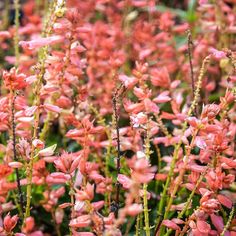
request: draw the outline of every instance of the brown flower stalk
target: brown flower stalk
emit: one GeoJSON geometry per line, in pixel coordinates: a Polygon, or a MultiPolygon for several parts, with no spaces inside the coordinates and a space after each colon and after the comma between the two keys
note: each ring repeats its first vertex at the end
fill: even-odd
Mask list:
{"type": "MultiPolygon", "coordinates": [[[[192,90],[192,99],[194,99],[195,87],[195,82],[193,69],[192,56],[192,50],[193,44],[191,31],[189,29],[188,31],[188,36],[187,34],[188,40],[188,54],[190,69],[191,82],[192,90]]],[[[197,112],[197,107],[195,107],[195,114],[198,115],[197,112]]]]}
{"type": "MultiPolygon", "coordinates": [[[[117,138],[117,164],[116,168],[117,172],[117,176],[120,174],[121,164],[120,162],[121,158],[120,139],[119,128],[119,114],[117,102],[119,97],[121,96],[124,91],[124,86],[122,83],[116,90],[115,92],[112,100],[113,104],[114,117],[115,121],[116,134],[117,138]]],[[[117,215],[119,207],[119,202],[120,188],[120,184],[117,178],[116,185],[116,194],[114,210],[117,217],[117,215]]]]}
{"type": "MultiPolygon", "coordinates": [[[[17,156],[16,147],[16,136],[15,127],[16,129],[15,120],[15,101],[16,97],[11,89],[11,121],[12,133],[13,151],[13,157],[14,161],[16,161],[18,160],[17,156]]],[[[20,208],[20,213],[22,213],[24,208],[24,204],[23,193],[21,188],[20,179],[19,171],[17,168],[15,169],[17,185],[18,193],[20,208]]]]}

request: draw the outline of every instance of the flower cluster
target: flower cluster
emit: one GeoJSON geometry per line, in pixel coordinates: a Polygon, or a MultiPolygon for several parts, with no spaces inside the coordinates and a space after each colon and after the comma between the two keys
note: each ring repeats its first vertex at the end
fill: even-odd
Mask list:
{"type": "Polygon", "coordinates": [[[235,178],[236,170],[235,147],[236,123],[235,115],[236,87],[236,44],[235,37],[236,29],[235,0],[202,1],[105,0],[79,0],[23,1],[15,0],[13,6],[6,0],[0,10],[3,16],[0,28],[0,59],[1,63],[0,106],[0,236],[31,236],[56,235],[95,236],[148,235],[191,235],[195,236],[218,235],[236,235],[236,189],[235,178]]]}

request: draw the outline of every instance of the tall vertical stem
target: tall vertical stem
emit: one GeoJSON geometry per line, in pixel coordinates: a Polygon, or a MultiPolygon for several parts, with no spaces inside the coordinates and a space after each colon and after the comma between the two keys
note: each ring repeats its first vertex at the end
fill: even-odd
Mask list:
{"type": "Polygon", "coordinates": [[[19,21],[20,14],[19,11],[20,7],[19,0],[14,0],[15,17],[14,20],[15,27],[14,38],[14,42],[15,58],[15,66],[18,67],[19,63],[19,56],[20,58],[19,49],[19,24],[20,26],[19,21]]]}
{"type": "MultiPolygon", "coordinates": [[[[17,156],[16,147],[16,139],[15,122],[15,98],[16,98],[14,93],[12,89],[10,92],[11,102],[11,121],[12,133],[13,151],[13,157],[14,161],[16,161],[18,160],[17,156]]],[[[19,170],[16,168],[15,170],[17,183],[18,195],[20,208],[19,210],[20,216],[22,213],[24,208],[24,204],[23,195],[21,187],[20,180],[19,170]]]]}

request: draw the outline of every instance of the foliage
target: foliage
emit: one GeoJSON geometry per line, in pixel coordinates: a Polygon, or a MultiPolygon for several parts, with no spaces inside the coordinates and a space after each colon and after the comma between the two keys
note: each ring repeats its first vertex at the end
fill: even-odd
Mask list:
{"type": "Polygon", "coordinates": [[[132,0],[117,1],[89,0],[13,1],[5,0],[1,11],[0,42],[1,81],[0,96],[0,235],[7,236],[76,235],[81,236],[104,235],[148,235],[164,236],[171,235],[236,235],[235,203],[236,195],[235,175],[236,171],[235,146],[236,52],[236,25],[235,0],[202,0],[176,1],[132,0]]]}

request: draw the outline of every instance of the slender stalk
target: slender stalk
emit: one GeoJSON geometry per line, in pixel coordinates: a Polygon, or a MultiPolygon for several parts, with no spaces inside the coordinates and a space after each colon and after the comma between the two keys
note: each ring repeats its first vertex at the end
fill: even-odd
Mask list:
{"type": "MultiPolygon", "coordinates": [[[[65,73],[67,68],[70,63],[71,47],[71,46],[73,42],[72,37],[69,39],[70,41],[68,45],[66,55],[66,59],[61,72],[60,79],[60,85],[62,85],[64,81],[64,79],[65,73]]],[[[45,121],[41,132],[40,135],[39,134],[41,140],[44,140],[50,128],[50,124],[53,117],[53,113],[48,111],[47,116],[45,121]]],[[[53,97],[51,103],[54,103],[56,99],[57,98],[53,97]]]]}
{"type": "MultiPolygon", "coordinates": [[[[71,218],[72,220],[75,216],[75,212],[74,208],[75,202],[75,198],[74,194],[75,196],[74,187],[73,177],[72,175],[69,181],[69,186],[70,190],[69,192],[71,204],[72,205],[71,208],[71,218]]],[[[72,229],[70,226],[70,235],[72,235],[72,229]]]]}
{"type": "Polygon", "coordinates": [[[232,220],[235,212],[235,208],[233,207],[232,207],[228,220],[225,226],[224,227],[223,231],[222,232],[220,235],[220,236],[224,236],[229,227],[232,220]]]}
{"type": "Polygon", "coordinates": [[[15,58],[15,66],[18,67],[19,63],[19,59],[20,55],[19,50],[19,24],[20,26],[19,19],[20,15],[19,11],[20,7],[19,0],[14,0],[15,17],[14,20],[15,27],[14,38],[14,42],[15,58]]]}
{"type": "MultiPolygon", "coordinates": [[[[121,157],[120,150],[120,141],[119,126],[118,121],[119,123],[119,118],[117,108],[117,98],[115,93],[115,96],[113,98],[113,105],[115,121],[116,128],[117,144],[117,168],[116,166],[117,172],[117,177],[120,173],[120,161],[121,157]]],[[[116,186],[116,204],[119,209],[119,199],[120,189],[120,185],[117,179],[116,186]]],[[[116,213],[117,215],[117,212],[116,213]]]]}
{"type": "MultiPolygon", "coordinates": [[[[192,50],[193,44],[191,31],[189,29],[188,32],[188,54],[190,69],[191,82],[192,90],[192,99],[194,99],[195,85],[194,74],[193,70],[192,55],[192,50]]],[[[198,115],[197,112],[197,107],[195,107],[195,114],[198,115]]]]}
{"type": "MultiPolygon", "coordinates": [[[[178,158],[178,154],[181,147],[182,142],[181,138],[180,141],[175,146],[173,157],[170,165],[170,169],[163,191],[161,195],[161,197],[158,210],[158,216],[156,224],[156,233],[159,225],[162,218],[163,208],[164,208],[167,192],[168,189],[171,181],[172,175],[173,177],[175,165],[178,158]]],[[[199,76],[197,82],[196,88],[194,94],[194,98],[193,102],[192,102],[187,115],[190,116],[195,108],[196,104],[197,106],[198,99],[200,95],[200,91],[202,83],[203,77],[205,73],[206,68],[210,61],[210,55],[208,55],[203,61],[200,71],[199,76]]],[[[187,128],[187,122],[184,122],[182,130],[182,133],[184,133],[187,128]]]]}
{"type": "Polygon", "coordinates": [[[5,0],[4,3],[4,10],[2,14],[2,27],[0,27],[1,30],[7,29],[9,24],[9,13],[10,5],[9,0],[5,0]]]}
{"type": "Polygon", "coordinates": [[[57,236],[61,236],[60,228],[60,224],[57,224],[56,219],[55,213],[55,209],[54,208],[51,212],[51,214],[53,221],[54,225],[57,235],[57,236]]]}
{"type": "MultiPolygon", "coordinates": [[[[177,218],[180,219],[182,218],[185,213],[188,209],[191,203],[193,197],[197,189],[201,183],[207,172],[209,168],[207,167],[206,169],[199,177],[196,184],[195,185],[192,191],[189,196],[185,205],[181,212],[179,212],[177,218]]],[[[173,230],[171,229],[170,228],[164,236],[166,236],[170,235],[173,230]]]]}
{"type": "Polygon", "coordinates": [[[27,174],[27,181],[26,198],[26,208],[24,218],[24,223],[26,219],[26,218],[30,216],[30,208],[31,198],[32,184],[33,164],[33,157],[31,157],[30,162],[27,166],[26,172],[27,174]]]}
{"type": "MultiPolygon", "coordinates": [[[[107,136],[109,143],[105,156],[105,170],[104,168],[105,175],[107,178],[110,177],[109,165],[109,161],[111,156],[112,148],[112,139],[109,127],[106,125],[105,120],[99,113],[97,109],[91,104],[89,106],[91,110],[95,115],[97,119],[98,124],[100,124],[105,127],[105,132],[107,136]]],[[[108,212],[108,210],[110,207],[110,191],[109,193],[105,193],[105,212],[108,212]]]]}
{"type": "MultiPolygon", "coordinates": [[[[143,197],[144,213],[145,232],[146,236],[150,236],[150,232],[149,215],[148,205],[147,190],[147,184],[144,184],[143,187],[143,197]]],[[[145,155],[148,160],[150,159],[150,143],[149,126],[149,121],[147,124],[147,133],[145,141],[145,155]]]]}
{"type": "Polygon", "coordinates": [[[188,162],[189,157],[191,153],[191,151],[194,145],[196,136],[197,136],[198,130],[198,128],[194,133],[192,137],[191,143],[190,144],[185,157],[184,164],[180,172],[176,182],[174,188],[171,193],[171,195],[166,208],[164,216],[164,219],[167,219],[169,211],[170,211],[171,206],[173,202],[173,200],[177,192],[179,187],[182,182],[186,169],[188,162]]]}
{"type": "MultiPolygon", "coordinates": [[[[50,47],[46,46],[40,50],[39,55],[39,63],[35,68],[37,75],[37,80],[35,86],[34,92],[35,96],[34,104],[38,107],[34,116],[34,127],[33,131],[32,140],[38,138],[39,123],[40,115],[40,103],[41,105],[40,92],[45,72],[45,63],[48,53],[49,48],[50,47]]],[[[29,162],[27,168],[27,197],[26,208],[24,216],[24,223],[26,218],[30,216],[31,193],[32,191],[32,184],[33,166],[35,154],[35,148],[33,144],[31,146],[31,154],[29,162]]],[[[54,14],[57,6],[57,1],[54,0],[51,5],[51,9],[50,7],[49,12],[45,25],[45,30],[43,30],[43,35],[47,36],[51,34],[53,26],[57,18],[58,17],[54,14]]]]}
{"type": "MultiPolygon", "coordinates": [[[[20,55],[19,50],[19,28],[20,24],[19,22],[20,12],[19,14],[20,7],[19,0],[14,0],[14,6],[15,14],[14,23],[15,27],[14,38],[14,42],[15,62],[15,67],[18,67],[19,63],[19,59],[20,55]]],[[[15,101],[16,97],[15,93],[16,92],[11,89],[10,93],[11,99],[11,120],[12,132],[13,152],[13,157],[14,161],[18,161],[16,149],[16,133],[15,114],[15,101]]],[[[17,187],[18,190],[19,212],[20,215],[23,216],[24,204],[23,193],[21,188],[19,171],[16,167],[15,171],[16,175],[17,187]]]]}
{"type": "MultiPolygon", "coordinates": [[[[16,152],[16,132],[15,115],[15,100],[16,98],[14,94],[13,93],[11,108],[11,116],[12,128],[12,132],[13,150],[13,155],[14,161],[16,161],[18,160],[16,152]]],[[[20,204],[21,210],[22,212],[24,208],[24,202],[23,195],[20,183],[20,176],[19,171],[16,167],[16,178],[18,191],[20,204]]]]}
{"type": "Polygon", "coordinates": [[[165,136],[170,138],[171,136],[171,135],[168,131],[168,130],[164,124],[163,123],[161,117],[157,114],[155,114],[155,116],[157,123],[161,130],[165,135],[165,136]]]}
{"type": "Polygon", "coordinates": [[[140,234],[140,220],[141,216],[140,218],[141,213],[139,214],[138,215],[136,220],[135,231],[135,236],[139,236],[140,234]]]}
{"type": "MultiPolygon", "coordinates": [[[[15,127],[16,129],[15,120],[15,101],[16,97],[13,91],[11,89],[10,95],[11,93],[11,119],[12,133],[13,151],[13,157],[14,161],[18,161],[16,149],[16,134],[15,127]]],[[[24,206],[23,193],[21,188],[20,179],[19,170],[16,168],[15,170],[17,183],[18,195],[19,199],[19,203],[20,209],[19,207],[20,213],[21,216],[24,208],[24,206]]]]}
{"type": "MultiPolygon", "coordinates": [[[[113,104],[114,117],[115,121],[115,125],[117,140],[117,167],[116,165],[117,177],[120,174],[121,164],[121,157],[120,140],[119,125],[119,121],[118,106],[117,101],[119,97],[123,92],[124,90],[124,86],[121,84],[116,90],[115,92],[112,100],[113,104]]],[[[118,182],[118,178],[117,178],[116,183],[116,194],[115,205],[116,203],[115,209],[115,213],[117,217],[120,202],[119,204],[120,198],[119,200],[120,190],[120,183],[118,182]]]]}

